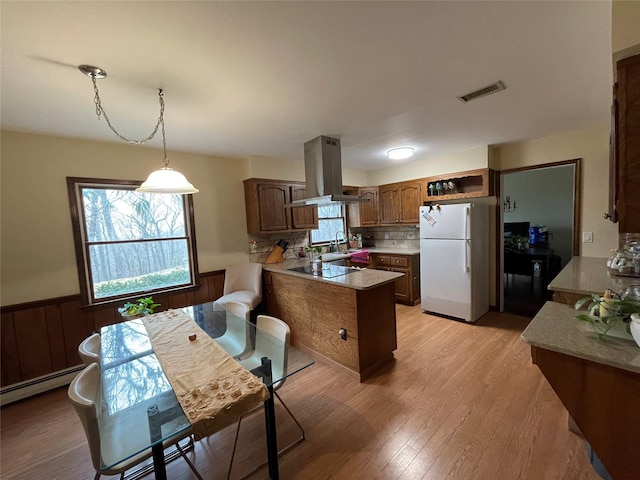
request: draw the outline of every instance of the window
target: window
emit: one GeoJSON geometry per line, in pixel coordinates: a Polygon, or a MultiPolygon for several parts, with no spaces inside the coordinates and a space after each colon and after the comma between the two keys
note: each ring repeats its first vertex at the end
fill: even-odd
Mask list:
{"type": "Polygon", "coordinates": [[[322,205],[318,206],[318,230],[310,230],[310,240],[311,244],[326,244],[332,241],[335,241],[337,232],[342,232],[340,239],[346,239],[346,224],[344,210],[344,206],[339,204],[331,204],[327,205],[322,205]]]}
{"type": "Polygon", "coordinates": [[[190,195],[168,194],[146,194],[135,192],[140,182],[128,181],[88,179],[67,177],[67,179],[82,300],[84,304],[102,303],[117,299],[193,286],[197,280],[197,268],[192,199],[190,195]]]}

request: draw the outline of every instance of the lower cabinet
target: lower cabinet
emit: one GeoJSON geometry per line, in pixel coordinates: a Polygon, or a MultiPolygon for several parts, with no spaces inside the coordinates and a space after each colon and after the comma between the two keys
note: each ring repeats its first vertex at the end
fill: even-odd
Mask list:
{"type": "Polygon", "coordinates": [[[411,305],[417,305],[420,301],[420,278],[419,255],[390,254],[370,253],[370,267],[372,268],[391,271],[404,274],[404,276],[399,278],[395,282],[395,296],[396,302],[411,305]]]}

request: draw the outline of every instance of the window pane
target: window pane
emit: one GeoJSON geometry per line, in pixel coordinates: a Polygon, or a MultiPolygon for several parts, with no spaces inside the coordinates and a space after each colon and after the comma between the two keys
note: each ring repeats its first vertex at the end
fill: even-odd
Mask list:
{"type": "Polygon", "coordinates": [[[94,298],[99,299],[135,292],[139,292],[187,284],[191,282],[189,267],[188,240],[184,239],[174,240],[123,243],[100,245],[93,245],[89,247],[94,298]]]}
{"type": "Polygon", "coordinates": [[[337,219],[333,219],[325,220],[319,219],[318,224],[319,229],[311,231],[311,243],[327,243],[335,240],[336,232],[339,231],[344,231],[344,225],[342,217],[337,219]]]}
{"type": "Polygon", "coordinates": [[[342,206],[339,204],[330,204],[328,205],[322,205],[318,207],[318,218],[333,218],[342,216],[342,206]]]}
{"type": "Polygon", "coordinates": [[[173,195],[163,195],[141,194],[132,190],[93,188],[83,188],[82,192],[85,221],[88,242],[115,241],[140,239],[181,237],[185,236],[185,228],[182,196],[177,194],[173,195]]]}

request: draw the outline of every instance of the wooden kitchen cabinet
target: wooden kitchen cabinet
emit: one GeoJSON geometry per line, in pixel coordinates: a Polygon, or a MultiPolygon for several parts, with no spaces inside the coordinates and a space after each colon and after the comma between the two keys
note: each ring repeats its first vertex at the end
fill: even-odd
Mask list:
{"type": "Polygon", "coordinates": [[[379,225],[379,212],[378,187],[345,187],[345,194],[360,196],[369,200],[368,202],[356,203],[351,203],[347,205],[347,219],[349,228],[368,226],[375,226],[379,225]]]}
{"type": "Polygon", "coordinates": [[[415,224],[419,223],[419,208],[422,204],[422,189],[421,182],[417,181],[410,181],[393,184],[383,185],[379,187],[380,220],[380,225],[415,224]]]}
{"type": "Polygon", "coordinates": [[[617,61],[616,67],[617,81],[614,91],[614,98],[610,158],[610,210],[607,217],[614,221],[619,221],[619,233],[627,233],[640,232],[640,54],[617,61]]]}
{"type": "Polygon", "coordinates": [[[420,302],[420,278],[419,255],[386,254],[370,253],[370,267],[377,269],[391,271],[404,274],[404,276],[395,280],[395,296],[396,302],[412,305],[415,305],[420,302]]]}
{"type": "MultiPolygon", "coordinates": [[[[292,222],[292,229],[297,230],[309,230],[318,228],[318,216],[317,207],[308,206],[306,207],[299,207],[291,208],[292,222]]],[[[291,185],[290,190],[292,200],[300,200],[305,198],[306,191],[306,187],[302,185],[291,185]]]]}
{"type": "Polygon", "coordinates": [[[244,181],[247,230],[248,234],[255,234],[272,233],[315,229],[318,225],[317,214],[317,207],[313,206],[297,207],[284,207],[293,200],[304,198],[305,190],[305,185],[301,183],[264,179],[249,179],[244,181]]]}

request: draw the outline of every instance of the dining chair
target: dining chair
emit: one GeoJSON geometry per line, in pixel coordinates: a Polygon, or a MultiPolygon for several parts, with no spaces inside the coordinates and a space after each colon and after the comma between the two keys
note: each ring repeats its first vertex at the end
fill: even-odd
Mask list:
{"type": "Polygon", "coordinates": [[[227,317],[225,333],[219,337],[214,339],[228,354],[235,358],[239,358],[246,354],[252,347],[249,324],[250,310],[246,304],[233,301],[228,301],[225,307],[227,311],[231,313],[234,318],[227,317]],[[238,320],[243,318],[243,322],[238,320]]]}
{"type": "Polygon", "coordinates": [[[256,263],[243,264],[233,265],[226,268],[223,290],[223,296],[215,301],[220,304],[225,305],[230,301],[238,302],[246,304],[250,310],[254,310],[262,300],[262,264],[256,263]]]}
{"type": "Polygon", "coordinates": [[[92,363],[100,364],[100,358],[101,344],[100,342],[101,338],[98,333],[94,333],[88,337],[79,344],[78,349],[78,353],[84,364],[86,367],[92,363]]]}
{"type": "MultiPolygon", "coordinates": [[[[284,385],[287,368],[288,349],[290,338],[290,330],[288,325],[283,321],[275,317],[261,314],[257,316],[257,328],[254,351],[250,357],[239,361],[246,369],[251,370],[262,365],[262,357],[268,357],[271,361],[272,373],[273,377],[283,379],[273,384],[274,394],[297,426],[301,433],[300,437],[285,447],[278,451],[278,455],[282,454],[305,439],[305,433],[301,425],[276,391],[284,385]],[[269,336],[276,338],[278,342],[270,341],[269,336]],[[268,336],[263,335],[259,332],[266,332],[268,336]]],[[[241,424],[243,416],[238,421],[234,443],[227,478],[230,479],[241,424]]],[[[247,476],[252,474],[268,462],[265,461],[253,469],[247,476]]],[[[258,406],[245,415],[258,411],[263,406],[258,406]]]]}
{"type": "MultiPolygon", "coordinates": [[[[102,457],[108,457],[110,452],[122,451],[122,444],[126,442],[126,438],[116,438],[109,435],[101,436],[98,420],[98,401],[100,385],[100,368],[98,363],[91,363],[74,378],[68,389],[68,397],[73,407],[80,419],[86,436],[91,456],[92,463],[96,472],[94,480],[98,480],[101,475],[113,475],[120,474],[120,479],[122,480],[126,471],[152,457],[152,452],[149,448],[130,458],[110,468],[102,468],[102,457]]],[[[183,449],[177,442],[192,435],[189,430],[163,441],[164,448],[174,444],[179,453],[185,460],[198,479],[203,480],[193,464],[185,454],[183,449]]]]}

